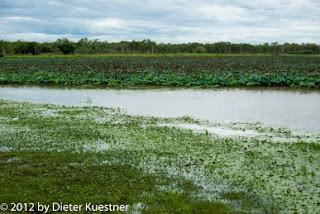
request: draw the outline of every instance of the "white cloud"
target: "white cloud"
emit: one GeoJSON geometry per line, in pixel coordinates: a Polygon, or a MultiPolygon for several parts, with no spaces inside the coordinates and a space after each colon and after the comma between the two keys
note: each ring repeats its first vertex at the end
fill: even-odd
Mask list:
{"type": "Polygon", "coordinates": [[[239,21],[248,18],[248,14],[246,10],[240,7],[229,5],[207,4],[209,5],[204,5],[199,7],[195,7],[195,11],[197,11],[198,15],[199,16],[203,16],[203,17],[212,19],[220,21],[230,21],[234,20],[235,21],[239,21]]]}
{"type": "Polygon", "coordinates": [[[93,20],[87,21],[87,27],[90,33],[104,33],[109,31],[113,29],[125,29],[129,27],[125,21],[120,19],[114,18],[103,18],[105,19],[93,20]]]}
{"type": "Polygon", "coordinates": [[[28,32],[24,32],[22,33],[10,33],[2,35],[1,38],[6,40],[13,41],[17,40],[32,41],[47,41],[54,40],[56,39],[56,35],[52,35],[45,33],[28,32]]]}
{"type": "Polygon", "coordinates": [[[32,17],[23,16],[9,16],[4,18],[8,21],[24,21],[29,20],[27,21],[34,20],[32,17]]]}

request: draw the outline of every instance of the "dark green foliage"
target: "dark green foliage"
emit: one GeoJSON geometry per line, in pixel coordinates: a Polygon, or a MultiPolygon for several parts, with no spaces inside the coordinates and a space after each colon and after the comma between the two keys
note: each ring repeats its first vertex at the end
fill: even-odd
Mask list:
{"type": "Polygon", "coordinates": [[[195,53],[205,53],[206,51],[205,47],[204,47],[200,45],[195,48],[195,53]]]}
{"type": "Polygon", "coordinates": [[[220,57],[198,56],[168,56],[146,57],[138,56],[134,57],[128,56],[113,56],[111,57],[54,57],[32,58],[6,58],[1,61],[0,72],[0,84],[46,84],[69,85],[86,85],[112,87],[155,86],[178,87],[212,87],[265,86],[293,87],[320,88],[320,58],[308,56],[228,56],[220,57]]]}
{"type": "Polygon", "coordinates": [[[53,53],[53,51],[50,46],[45,44],[41,44],[40,47],[41,53],[53,53]]]}
{"type": "Polygon", "coordinates": [[[299,51],[291,52],[288,54],[314,54],[314,51],[310,50],[301,50],[299,51]]]}
{"type": "Polygon", "coordinates": [[[0,57],[4,57],[5,55],[5,51],[3,45],[0,51],[0,57]]]}
{"type": "Polygon", "coordinates": [[[73,54],[75,49],[74,44],[70,41],[67,39],[58,39],[56,43],[57,43],[57,46],[62,53],[65,54],[73,54]]]}
{"type": "Polygon", "coordinates": [[[40,43],[16,41],[13,42],[0,40],[0,45],[4,47],[7,54],[29,54],[52,53],[61,53],[68,54],[72,53],[83,54],[120,53],[138,53],[151,54],[158,53],[162,54],[171,53],[206,53],[229,54],[245,54],[249,53],[253,54],[260,53],[277,55],[284,54],[320,54],[320,45],[312,43],[303,43],[299,44],[295,43],[288,43],[280,44],[276,42],[272,43],[257,44],[224,42],[206,43],[205,44],[196,42],[191,43],[173,44],[157,43],[148,39],[137,41],[129,41],[111,42],[95,40],[90,40],[86,38],[83,38],[76,42],[63,38],[53,42],[40,43]],[[38,45],[38,49],[34,47],[38,45]]]}
{"type": "Polygon", "coordinates": [[[20,42],[22,41],[18,42],[18,44],[14,49],[14,53],[17,54],[27,54],[38,55],[40,53],[39,46],[36,42],[20,42]]]}

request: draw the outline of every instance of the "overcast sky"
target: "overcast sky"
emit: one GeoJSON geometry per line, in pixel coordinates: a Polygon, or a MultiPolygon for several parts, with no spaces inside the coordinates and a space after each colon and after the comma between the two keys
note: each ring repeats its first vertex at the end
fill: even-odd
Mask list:
{"type": "Polygon", "coordinates": [[[64,37],[77,40],[84,37],[111,41],[130,40],[139,40],[147,38],[159,42],[171,42],[175,43],[188,42],[207,42],[224,41],[258,43],[278,41],[279,42],[313,42],[320,43],[320,0],[183,0],[63,0],[0,0],[0,39],[11,40],[19,40],[52,41],[64,37]]]}

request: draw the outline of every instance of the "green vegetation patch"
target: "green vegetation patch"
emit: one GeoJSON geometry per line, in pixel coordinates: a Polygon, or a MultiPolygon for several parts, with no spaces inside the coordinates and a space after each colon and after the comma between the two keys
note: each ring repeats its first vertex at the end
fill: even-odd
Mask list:
{"type": "Polygon", "coordinates": [[[126,55],[118,56],[114,55],[108,56],[85,56],[63,57],[8,57],[0,59],[0,84],[29,84],[52,85],[77,85],[81,86],[88,85],[92,87],[135,87],[146,86],[169,87],[201,87],[205,88],[222,87],[244,87],[263,86],[319,88],[320,84],[320,58],[316,56],[282,56],[252,55],[228,56],[224,55],[220,56],[200,55],[173,55],[163,56],[159,55],[151,56],[126,55]]]}
{"type": "MultiPolygon", "coordinates": [[[[158,124],[178,123],[201,124],[201,121],[196,121],[189,118],[167,119],[131,116],[125,114],[115,109],[92,107],[70,107],[11,102],[1,100],[0,105],[0,202],[40,202],[45,204],[56,201],[80,204],[86,202],[99,203],[129,204],[130,212],[153,213],[239,213],[318,212],[319,208],[319,142],[305,142],[303,137],[292,135],[297,141],[276,143],[270,140],[257,137],[218,137],[209,133],[196,133],[190,129],[162,126],[158,124]]],[[[285,138],[287,131],[274,129],[271,131],[285,138]]],[[[261,127],[257,127],[260,133],[266,132],[261,127]]],[[[256,127],[252,123],[249,128],[256,127]]]]}
{"type": "MultiPolygon", "coordinates": [[[[191,213],[210,213],[214,212],[223,213],[232,213],[231,210],[221,203],[216,203],[196,200],[192,200],[187,194],[181,194],[173,192],[161,192],[155,190],[159,184],[168,185],[171,181],[164,177],[157,177],[145,174],[138,170],[133,168],[128,165],[92,163],[92,159],[95,158],[95,154],[86,153],[81,155],[68,152],[57,153],[55,152],[21,152],[0,153],[0,160],[2,163],[0,167],[1,173],[1,201],[9,203],[16,202],[50,204],[54,202],[62,202],[65,204],[84,204],[90,202],[94,202],[94,204],[129,204],[131,212],[140,211],[144,213],[160,213],[164,212],[191,213]],[[137,205],[142,200],[145,204],[139,208],[137,205]]],[[[182,187],[185,186],[190,188],[188,184],[181,183],[182,187]]],[[[104,155],[112,155],[107,153],[104,155]]]]}

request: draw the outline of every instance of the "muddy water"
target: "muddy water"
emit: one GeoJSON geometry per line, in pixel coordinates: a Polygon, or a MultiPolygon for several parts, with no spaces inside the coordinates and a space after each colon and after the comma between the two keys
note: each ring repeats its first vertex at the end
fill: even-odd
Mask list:
{"type": "Polygon", "coordinates": [[[180,89],[176,90],[164,89],[132,90],[90,89],[65,89],[34,87],[0,87],[0,99],[5,99],[19,101],[25,101],[37,103],[45,103],[69,105],[77,106],[88,105],[112,107],[118,107],[125,110],[127,113],[137,115],[146,115],[166,117],[190,116],[196,118],[220,122],[260,122],[270,125],[286,127],[292,129],[313,131],[320,132],[320,91],[314,91],[305,92],[299,91],[288,91],[279,89],[265,90],[228,89],[206,90],[180,89]]]}

